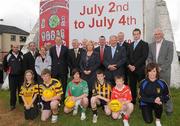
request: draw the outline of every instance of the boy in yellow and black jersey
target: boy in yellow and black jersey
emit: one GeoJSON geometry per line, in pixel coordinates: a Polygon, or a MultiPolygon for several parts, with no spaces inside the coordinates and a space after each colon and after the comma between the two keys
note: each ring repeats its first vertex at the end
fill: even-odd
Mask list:
{"type": "Polygon", "coordinates": [[[61,96],[63,93],[62,87],[61,83],[57,79],[51,78],[51,74],[50,70],[46,69],[44,69],[41,74],[43,80],[43,84],[40,84],[40,95],[42,100],[43,106],[42,114],[41,115],[41,119],[42,121],[46,121],[51,115],[52,113],[52,117],[51,121],[52,123],[56,123],[58,118],[58,106],[60,102],[61,98],[61,96]]]}
{"type": "Polygon", "coordinates": [[[111,96],[111,88],[112,88],[110,83],[105,80],[105,76],[103,71],[102,70],[98,70],[96,73],[97,79],[94,84],[92,91],[91,106],[93,113],[93,123],[96,123],[97,121],[97,105],[101,105],[103,107],[106,114],[106,115],[110,115],[111,114],[108,108],[107,109],[107,104],[110,100],[111,96]]]}

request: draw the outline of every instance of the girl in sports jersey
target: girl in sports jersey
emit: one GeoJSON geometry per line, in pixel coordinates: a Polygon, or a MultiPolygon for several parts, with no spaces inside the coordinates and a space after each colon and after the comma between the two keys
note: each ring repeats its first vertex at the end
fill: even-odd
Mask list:
{"type": "Polygon", "coordinates": [[[38,114],[38,110],[36,105],[35,102],[36,99],[38,94],[38,88],[37,84],[34,83],[34,74],[32,70],[26,70],[24,76],[24,82],[22,86],[21,87],[20,93],[19,95],[21,96],[24,103],[24,115],[26,120],[32,120],[36,118],[38,114]]]}
{"type": "Polygon", "coordinates": [[[130,88],[126,85],[124,83],[124,78],[125,77],[117,75],[119,76],[115,76],[115,81],[116,85],[112,90],[111,96],[111,100],[117,99],[121,104],[122,102],[122,109],[120,111],[116,112],[112,112],[112,118],[115,119],[121,118],[123,115],[123,122],[124,126],[129,126],[129,125],[128,121],[130,116],[133,111],[134,106],[133,106],[132,102],[131,104],[132,98],[130,88]]]}
{"type": "Polygon", "coordinates": [[[81,79],[80,72],[81,71],[77,69],[73,69],[72,72],[72,77],[73,77],[72,81],[69,82],[67,86],[66,91],[65,97],[71,96],[69,97],[71,97],[70,101],[71,100],[75,102],[75,106],[71,108],[68,108],[65,102],[64,112],[67,113],[71,112],[73,109],[73,115],[77,115],[79,105],[81,108],[81,120],[85,120],[86,118],[86,116],[85,111],[88,105],[88,97],[87,99],[89,91],[88,86],[86,81],[81,79]]]}
{"type": "Polygon", "coordinates": [[[163,110],[163,103],[166,103],[169,99],[169,92],[167,84],[166,85],[165,81],[159,79],[159,68],[157,64],[155,63],[149,63],[146,68],[146,79],[142,80],[140,84],[139,90],[140,106],[142,111],[142,115],[145,122],[148,123],[152,123],[153,119],[153,111],[154,111],[156,119],[155,123],[156,125],[157,126],[161,126],[161,124],[160,120],[163,110]]]}

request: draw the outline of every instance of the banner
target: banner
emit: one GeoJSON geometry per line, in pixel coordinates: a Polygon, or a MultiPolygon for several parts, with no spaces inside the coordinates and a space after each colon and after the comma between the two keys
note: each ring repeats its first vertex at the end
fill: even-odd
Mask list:
{"type": "Polygon", "coordinates": [[[76,38],[80,40],[84,39],[84,38],[92,40],[96,42],[98,41],[99,36],[104,35],[107,39],[108,40],[110,35],[116,35],[121,31],[125,33],[125,37],[128,42],[131,42],[132,38],[132,32],[134,28],[139,28],[143,31],[143,1],[141,0],[70,0],[69,3],[69,7],[70,14],[69,12],[70,21],[69,19],[70,25],[70,40],[76,38]]]}
{"type": "Polygon", "coordinates": [[[61,35],[64,40],[66,45],[72,45],[68,42],[70,42],[74,39],[78,39],[80,42],[84,39],[93,40],[94,42],[98,42],[98,38],[102,35],[106,37],[108,42],[110,35],[116,35],[120,32],[125,32],[125,38],[128,42],[132,42],[132,33],[133,29],[137,28],[141,29],[143,34],[143,0],[45,0],[41,2],[40,9],[40,45],[46,42],[50,42],[54,44],[55,35],[61,35]]]}

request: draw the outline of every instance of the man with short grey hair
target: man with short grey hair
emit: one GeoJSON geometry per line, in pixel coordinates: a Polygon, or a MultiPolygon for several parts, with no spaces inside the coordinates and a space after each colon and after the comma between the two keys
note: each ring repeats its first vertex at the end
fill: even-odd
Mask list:
{"type": "MultiPolygon", "coordinates": [[[[171,69],[171,65],[173,58],[173,42],[169,41],[164,39],[164,35],[162,30],[160,28],[156,28],[154,32],[154,42],[150,44],[149,45],[149,55],[147,61],[148,62],[153,62],[158,64],[160,69],[160,79],[161,79],[165,80],[168,86],[170,87],[170,83],[171,69]]],[[[173,105],[171,99],[165,104],[166,106],[166,113],[167,115],[171,115],[173,111],[173,105]]]]}

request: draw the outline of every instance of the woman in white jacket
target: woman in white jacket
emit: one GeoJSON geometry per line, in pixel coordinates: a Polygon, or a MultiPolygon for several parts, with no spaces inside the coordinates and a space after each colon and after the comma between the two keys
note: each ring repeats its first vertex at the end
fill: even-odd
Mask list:
{"type": "Polygon", "coordinates": [[[39,53],[41,54],[36,58],[35,63],[35,68],[37,75],[38,73],[38,77],[37,80],[38,78],[38,83],[41,83],[42,81],[41,74],[42,70],[46,68],[50,70],[51,70],[51,61],[52,63],[51,58],[48,54],[47,56],[47,52],[46,49],[43,45],[40,49],[39,53]]]}

